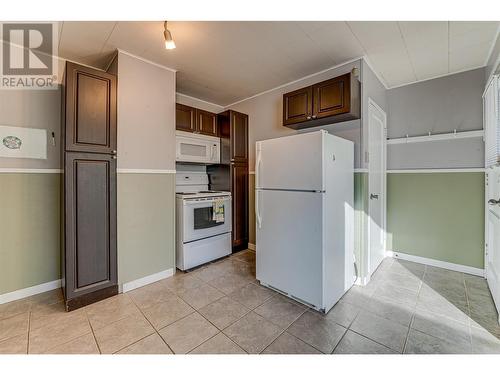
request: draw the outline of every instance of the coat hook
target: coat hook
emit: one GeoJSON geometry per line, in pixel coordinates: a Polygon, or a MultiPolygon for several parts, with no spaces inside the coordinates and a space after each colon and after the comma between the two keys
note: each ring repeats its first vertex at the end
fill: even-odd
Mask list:
{"type": "Polygon", "coordinates": [[[428,134],[428,136],[431,136],[431,131],[429,131],[428,134]]]}
{"type": "Polygon", "coordinates": [[[406,134],[406,143],[408,143],[408,140],[409,136],[410,135],[406,134]]]}
{"type": "Polygon", "coordinates": [[[456,138],[457,134],[457,129],[454,129],[454,135],[456,138]]]}

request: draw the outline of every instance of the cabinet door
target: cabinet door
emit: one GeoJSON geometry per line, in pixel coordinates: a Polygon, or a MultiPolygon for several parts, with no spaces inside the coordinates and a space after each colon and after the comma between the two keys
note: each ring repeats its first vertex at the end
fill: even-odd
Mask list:
{"type": "Polygon", "coordinates": [[[116,214],[116,159],[110,154],[101,154],[66,152],[65,159],[65,290],[67,309],[70,310],[118,292],[117,281],[116,214]]]}
{"type": "Polygon", "coordinates": [[[312,113],[312,87],[310,86],[283,95],[283,125],[288,125],[303,122],[311,119],[312,113]]]}
{"type": "Polygon", "coordinates": [[[116,76],[105,72],[68,62],[66,66],[65,99],[65,151],[111,153],[116,150],[116,76]]]}
{"type": "Polygon", "coordinates": [[[246,163],[248,160],[248,115],[233,111],[231,111],[231,162],[235,162],[246,163]]]}
{"type": "Polygon", "coordinates": [[[202,134],[213,136],[217,136],[217,128],[216,115],[210,112],[198,109],[196,109],[196,114],[197,130],[202,134]]]}
{"type": "Polygon", "coordinates": [[[233,248],[241,249],[245,248],[246,249],[248,245],[248,164],[232,164],[231,167],[232,191],[232,201],[233,215],[232,232],[233,248]]]}
{"type": "Polygon", "coordinates": [[[347,113],[350,111],[350,74],[347,74],[313,85],[313,119],[327,117],[340,114],[347,113]]]}
{"type": "Polygon", "coordinates": [[[196,109],[182,104],[176,103],[176,129],[181,131],[196,132],[196,109]]]}

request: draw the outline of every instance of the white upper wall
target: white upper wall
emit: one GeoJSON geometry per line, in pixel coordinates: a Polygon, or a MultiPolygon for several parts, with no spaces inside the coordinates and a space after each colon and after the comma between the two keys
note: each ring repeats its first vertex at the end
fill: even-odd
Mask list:
{"type": "Polygon", "coordinates": [[[180,93],[176,93],[176,102],[180,104],[184,104],[185,105],[215,113],[219,113],[224,111],[224,107],[213,103],[208,102],[189,96],[180,93]]]}
{"type": "MultiPolygon", "coordinates": [[[[455,130],[460,131],[479,130],[483,128],[482,119],[482,97],[485,81],[485,67],[469,71],[409,85],[387,91],[389,113],[388,118],[388,138],[397,138],[422,135],[453,132],[455,130]]],[[[388,145],[388,169],[452,168],[463,168],[484,167],[484,143],[481,137],[456,140],[388,145]]]]}
{"type": "Polygon", "coordinates": [[[118,88],[118,138],[117,142],[118,162],[118,169],[142,169],[175,170],[175,105],[176,95],[175,91],[176,79],[174,71],[165,69],[125,53],[118,52],[117,60],[118,88]]]}

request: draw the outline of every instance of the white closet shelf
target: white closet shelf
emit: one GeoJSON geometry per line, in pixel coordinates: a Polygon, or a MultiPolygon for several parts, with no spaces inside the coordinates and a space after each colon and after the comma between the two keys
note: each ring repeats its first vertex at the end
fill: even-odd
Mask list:
{"type": "Polygon", "coordinates": [[[484,130],[475,130],[473,131],[453,132],[449,133],[435,134],[420,136],[410,136],[401,138],[387,139],[387,145],[398,144],[413,143],[435,141],[439,141],[459,139],[470,138],[476,138],[484,136],[484,130]]]}

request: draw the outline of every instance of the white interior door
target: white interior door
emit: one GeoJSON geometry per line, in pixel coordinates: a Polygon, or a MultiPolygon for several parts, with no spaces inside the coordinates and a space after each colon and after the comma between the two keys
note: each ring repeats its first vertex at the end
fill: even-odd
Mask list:
{"type": "Polygon", "coordinates": [[[368,170],[369,174],[369,200],[368,247],[369,251],[368,262],[368,274],[371,275],[379,265],[385,256],[385,200],[386,162],[386,113],[372,101],[369,100],[368,116],[369,150],[368,170]]]}
{"type": "Polygon", "coordinates": [[[500,303],[500,167],[487,168],[487,192],[486,196],[487,200],[486,215],[486,237],[487,249],[485,259],[486,276],[490,290],[498,310],[500,303]]]}
{"type": "Polygon", "coordinates": [[[492,295],[498,311],[500,311],[500,168],[498,164],[500,153],[500,116],[499,111],[500,103],[500,99],[498,83],[498,77],[495,75],[487,87],[483,96],[483,105],[484,113],[483,117],[485,133],[485,164],[486,168],[485,213],[485,240],[486,244],[485,259],[485,275],[492,295]]]}

